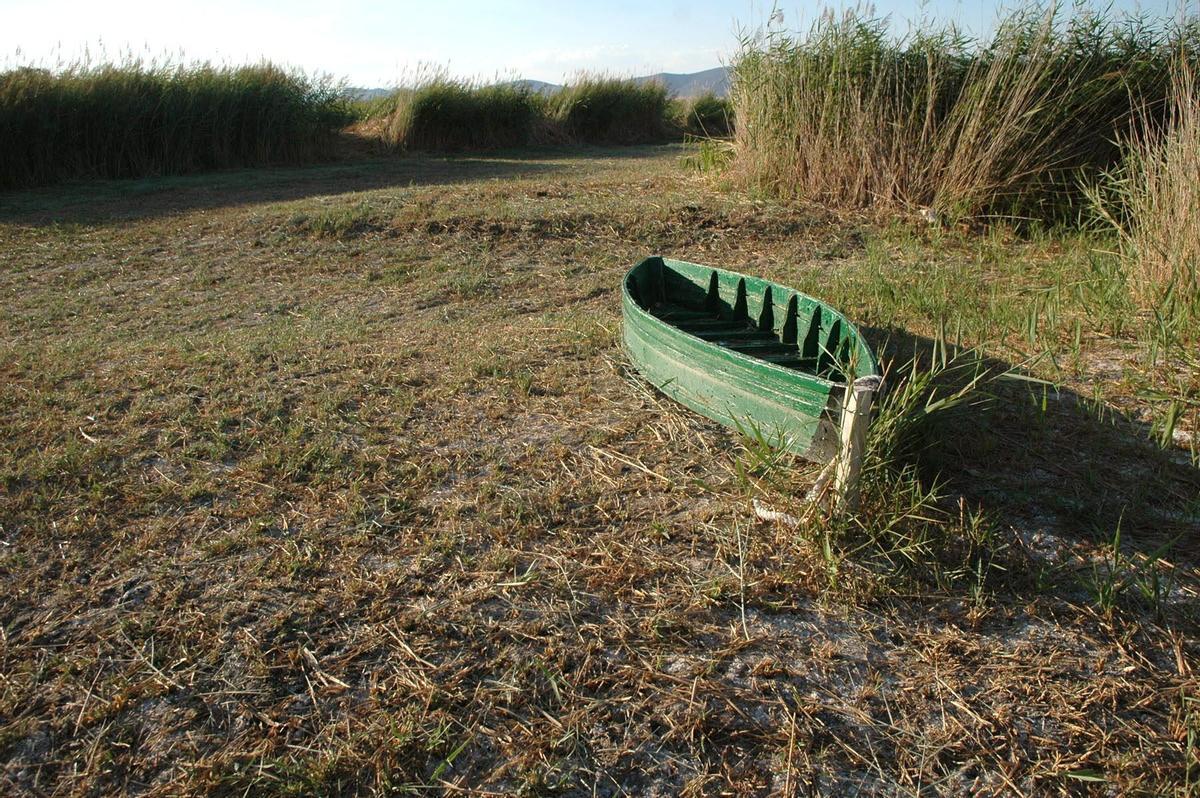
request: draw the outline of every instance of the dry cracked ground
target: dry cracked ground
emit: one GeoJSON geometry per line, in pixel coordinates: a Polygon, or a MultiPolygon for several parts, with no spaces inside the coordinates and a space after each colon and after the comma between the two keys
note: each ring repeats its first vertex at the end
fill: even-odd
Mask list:
{"type": "Polygon", "coordinates": [[[678,147],[348,161],[313,168],[73,185],[0,196],[0,784],[6,795],[310,795],[411,794],[630,795],[1194,795],[1200,790],[1198,648],[1200,495],[1195,436],[1199,389],[1194,353],[1150,351],[1130,310],[1101,303],[1106,273],[1082,238],[931,230],[905,221],[853,218],[757,199],[682,169],[678,147]],[[880,351],[895,359],[948,338],[1032,379],[1011,379],[942,428],[900,486],[930,488],[914,513],[878,502],[848,525],[808,514],[800,528],[757,521],[751,501],[798,514],[812,472],[670,403],[633,376],[620,346],[619,278],[634,261],[653,252],[760,274],[826,298],[860,321],[880,351]],[[906,560],[905,540],[939,528],[906,560]]]}

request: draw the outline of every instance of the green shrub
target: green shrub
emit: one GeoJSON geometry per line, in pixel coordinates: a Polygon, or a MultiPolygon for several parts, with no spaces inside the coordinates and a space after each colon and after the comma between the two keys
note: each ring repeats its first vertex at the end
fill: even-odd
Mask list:
{"type": "Polygon", "coordinates": [[[394,97],[395,108],[387,128],[386,139],[389,144],[405,149],[444,151],[517,147],[529,144],[538,110],[535,98],[526,89],[508,84],[476,86],[460,81],[438,78],[415,89],[402,89],[394,97]]]}
{"type": "Polygon", "coordinates": [[[180,173],[248,165],[300,162],[321,156],[337,131],[350,119],[339,89],[326,79],[315,79],[268,64],[231,68],[205,64],[164,66],[134,62],[93,67],[73,67],[58,73],[25,67],[0,74],[0,187],[21,187],[81,176],[113,178],[180,173]]]}
{"type": "Polygon", "coordinates": [[[670,135],[668,126],[669,100],[665,86],[655,82],[639,83],[631,79],[584,76],[549,97],[547,101],[549,114],[567,136],[579,142],[619,144],[652,143],[666,140],[670,135]]]}

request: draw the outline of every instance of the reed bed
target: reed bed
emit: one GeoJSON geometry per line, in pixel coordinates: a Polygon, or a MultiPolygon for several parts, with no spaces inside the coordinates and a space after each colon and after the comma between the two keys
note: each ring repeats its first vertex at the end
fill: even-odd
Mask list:
{"type": "Polygon", "coordinates": [[[538,98],[524,88],[510,84],[479,86],[447,78],[438,78],[414,89],[400,89],[393,96],[394,109],[388,119],[383,138],[388,145],[405,149],[446,151],[519,147],[530,143],[539,109],[538,98]]]}
{"type": "Polygon", "coordinates": [[[1064,218],[1081,207],[1078,175],[1110,168],[1120,159],[1119,134],[1128,128],[1136,106],[1161,114],[1172,52],[1184,41],[1195,41],[1195,26],[1083,12],[1067,19],[1055,6],[1028,5],[1002,19],[990,41],[973,40],[951,26],[929,26],[901,36],[871,11],[825,12],[805,36],[776,31],[744,42],[734,66],[733,104],[739,122],[737,167],[746,182],[779,196],[808,198],[841,207],[926,208],[941,216],[960,218],[999,213],[1036,218],[1064,218]]]}
{"type": "Polygon", "coordinates": [[[734,113],[731,101],[725,97],[720,97],[710,91],[683,103],[680,125],[687,135],[704,138],[720,138],[730,136],[734,127],[734,113]]]}
{"type": "Polygon", "coordinates": [[[389,147],[405,150],[442,151],[483,150],[520,147],[529,145],[626,144],[661,142],[680,135],[686,114],[695,107],[672,100],[662,84],[639,84],[635,80],[586,75],[547,97],[514,83],[476,84],[439,74],[412,87],[399,88],[391,95],[361,106],[360,133],[379,140],[389,147]]]}
{"type": "Polygon", "coordinates": [[[1175,64],[1165,122],[1157,123],[1157,115],[1144,108],[1140,119],[1122,139],[1123,161],[1088,189],[1101,219],[1115,232],[1121,242],[1124,265],[1132,293],[1142,302],[1156,307],[1190,311],[1192,317],[1200,317],[1200,116],[1200,94],[1196,64],[1183,55],[1175,64]]]}
{"type": "Polygon", "coordinates": [[[135,61],[113,64],[72,66],[58,72],[25,67],[0,74],[0,187],[22,187],[77,177],[117,178],[193,172],[220,168],[306,161],[323,156],[334,135],[349,119],[339,87],[326,78],[315,78],[267,63],[238,67],[157,64],[135,61]]]}
{"type": "Polygon", "coordinates": [[[665,86],[656,82],[639,83],[631,79],[584,75],[548,98],[547,107],[548,117],[556,123],[567,136],[578,142],[613,144],[653,143],[667,140],[671,135],[669,94],[665,86]]]}

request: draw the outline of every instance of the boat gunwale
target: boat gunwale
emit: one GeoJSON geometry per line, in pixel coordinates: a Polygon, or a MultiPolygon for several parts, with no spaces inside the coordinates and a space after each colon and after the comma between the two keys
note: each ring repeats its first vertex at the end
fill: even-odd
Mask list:
{"type": "Polygon", "coordinates": [[[817,298],[773,281],[711,266],[657,256],[651,256],[642,259],[628,270],[622,282],[622,295],[623,305],[632,307],[642,317],[653,321],[655,325],[672,330],[725,355],[736,363],[766,368],[771,372],[796,379],[825,386],[844,389],[862,377],[881,376],[879,364],[871,348],[856,325],[837,309],[817,298]],[[849,328],[859,346],[867,353],[870,370],[857,369],[852,379],[837,381],[821,377],[811,372],[779,365],[708,341],[676,325],[671,324],[642,307],[629,291],[629,283],[635,272],[653,260],[660,260],[665,268],[671,263],[682,264],[739,279],[750,277],[780,291],[793,294],[799,299],[807,299],[831,313],[849,328]]]}

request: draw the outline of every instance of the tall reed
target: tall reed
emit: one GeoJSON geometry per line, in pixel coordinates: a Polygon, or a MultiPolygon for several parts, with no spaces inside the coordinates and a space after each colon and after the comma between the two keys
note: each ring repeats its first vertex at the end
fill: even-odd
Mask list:
{"type": "Polygon", "coordinates": [[[1131,95],[1153,104],[1164,95],[1170,36],[1167,25],[1084,12],[1065,20],[1054,6],[1030,5],[1003,18],[989,42],[974,41],[951,26],[932,26],[898,37],[887,22],[867,11],[825,12],[804,37],[776,32],[759,39],[746,39],[734,66],[733,100],[737,119],[738,168],[747,181],[771,192],[853,207],[924,207],[956,217],[998,212],[1046,216],[1070,210],[1079,200],[1075,173],[1110,166],[1120,154],[1113,141],[1132,116],[1131,95]]]}
{"type": "Polygon", "coordinates": [[[398,89],[391,97],[376,101],[365,109],[358,129],[365,135],[381,138],[388,145],[404,149],[433,150],[474,150],[544,144],[598,143],[625,144],[665,141],[678,131],[670,118],[673,110],[665,87],[656,83],[642,84],[632,80],[584,75],[548,97],[511,83],[478,85],[437,74],[414,87],[398,89]]]}
{"type": "Polygon", "coordinates": [[[512,84],[476,85],[440,76],[413,89],[399,89],[393,97],[394,107],[386,127],[385,140],[390,145],[406,149],[450,151],[515,147],[529,145],[539,110],[539,99],[526,89],[512,84]]]}
{"type": "Polygon", "coordinates": [[[686,101],[682,101],[683,109],[681,126],[688,135],[700,137],[724,137],[730,135],[734,126],[734,113],[732,104],[728,98],[718,96],[710,91],[686,101]]]}
{"type": "Polygon", "coordinates": [[[0,74],[0,187],[21,187],[81,176],[118,178],[263,164],[299,162],[321,156],[337,130],[348,120],[339,87],[326,79],[313,78],[266,63],[252,66],[166,65],[131,61],[119,64],[71,67],[56,73],[41,69],[21,68],[0,74]]]}
{"type": "Polygon", "coordinates": [[[668,91],[663,84],[655,82],[640,83],[634,80],[600,76],[582,75],[548,98],[549,117],[560,126],[565,135],[578,142],[614,144],[650,143],[667,140],[670,136],[668,91]]]}
{"type": "Polygon", "coordinates": [[[1152,109],[1143,109],[1142,117],[1121,140],[1125,160],[1088,189],[1101,219],[1108,223],[1120,238],[1130,286],[1141,303],[1157,307],[1172,297],[1178,306],[1200,317],[1200,91],[1195,54],[1181,53],[1172,70],[1171,93],[1165,120],[1161,124],[1152,109]]]}

